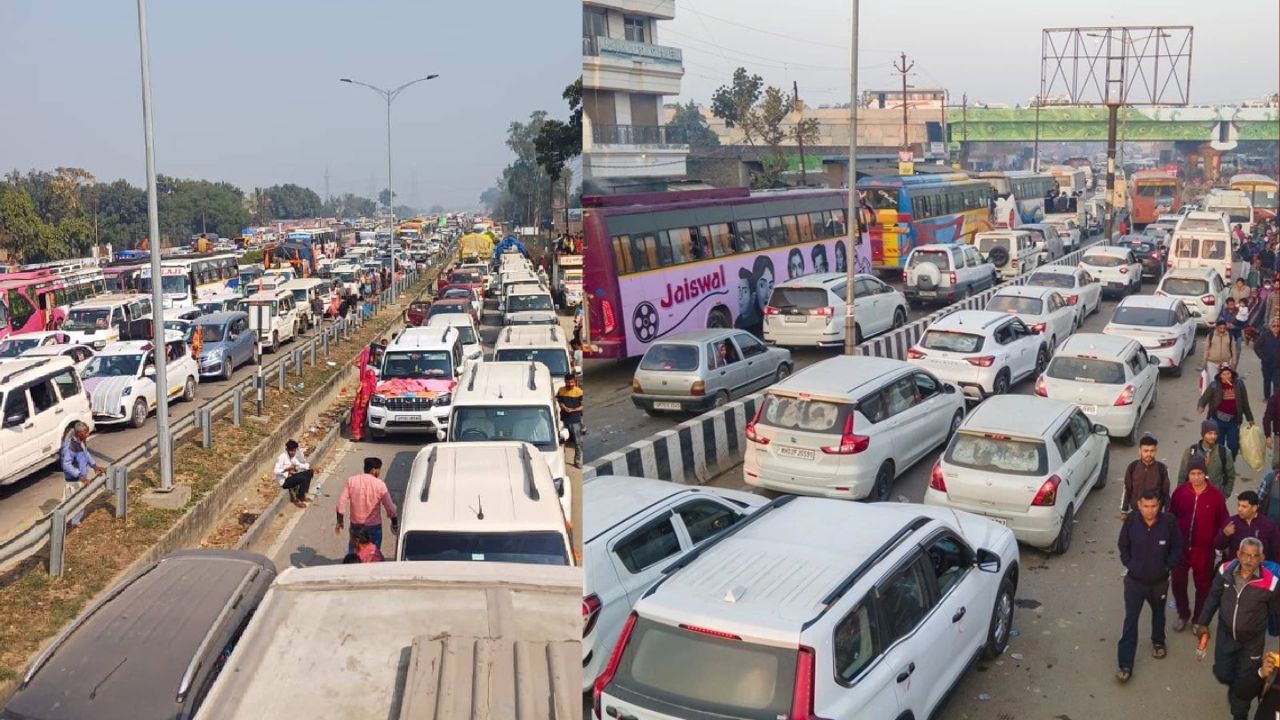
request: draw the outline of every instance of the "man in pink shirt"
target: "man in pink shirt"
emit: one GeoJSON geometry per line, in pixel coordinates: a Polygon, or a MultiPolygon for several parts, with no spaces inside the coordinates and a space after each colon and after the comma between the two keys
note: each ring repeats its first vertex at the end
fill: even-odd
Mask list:
{"type": "Polygon", "coordinates": [[[355,475],[347,479],[337,503],[335,535],[340,535],[344,524],[344,509],[350,509],[350,530],[348,554],[355,553],[355,535],[358,530],[364,530],[376,548],[380,549],[382,538],[382,508],[386,510],[393,532],[398,533],[398,518],[386,485],[380,478],[382,461],[374,456],[364,459],[364,473],[355,475]]]}

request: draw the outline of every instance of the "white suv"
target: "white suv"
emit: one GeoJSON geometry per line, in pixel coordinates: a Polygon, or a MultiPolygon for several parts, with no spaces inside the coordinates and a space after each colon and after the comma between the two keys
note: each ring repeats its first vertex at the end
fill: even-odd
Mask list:
{"type": "Polygon", "coordinates": [[[776,491],[848,499],[888,500],[895,478],[947,439],[964,418],[965,396],[930,373],[897,359],[862,356],[840,356],[823,360],[769,388],[762,397],[754,418],[745,428],[747,448],[742,462],[746,484],[776,491]]]}
{"type": "Polygon", "coordinates": [[[1111,321],[1103,329],[1102,333],[1129,338],[1140,342],[1151,356],[1158,359],[1160,367],[1176,377],[1181,376],[1183,362],[1195,354],[1198,314],[1188,309],[1180,299],[1166,296],[1144,296],[1128,297],[1117,306],[1111,321]]]}
{"type": "Polygon", "coordinates": [[[1017,317],[1001,312],[962,310],[943,317],[929,327],[918,343],[908,350],[908,361],[932,372],[945,381],[958,385],[966,395],[976,400],[1006,393],[1017,381],[1038,375],[1047,366],[1050,352],[1046,338],[1038,334],[1017,317]]]}
{"type": "Polygon", "coordinates": [[[961,243],[947,243],[922,245],[913,249],[906,259],[903,273],[904,293],[908,301],[913,307],[923,302],[947,304],[990,288],[997,284],[998,272],[993,264],[983,259],[974,246],[961,243]]]}
{"type": "MultiPolygon", "coordinates": [[[[99,425],[127,423],[134,428],[143,426],[150,412],[156,408],[159,396],[155,381],[154,347],[150,341],[124,341],[107,344],[85,367],[82,374],[84,388],[90,394],[94,418],[99,425]]],[[[167,400],[177,398],[186,401],[194,401],[199,375],[199,367],[178,331],[166,330],[166,364],[167,400]]]]}
{"type": "Polygon", "coordinates": [[[933,717],[976,656],[993,658],[1005,652],[1012,628],[1014,597],[1020,574],[1017,543],[1009,530],[977,516],[910,504],[887,503],[873,506],[836,500],[783,496],[666,569],[666,575],[639,600],[593,690],[594,717],[658,720],[675,717],[762,718],[812,717],[885,719],[933,717]]]}
{"type": "Polygon", "coordinates": [[[587,691],[608,660],[615,640],[634,604],[667,566],[767,503],[765,497],[741,491],[709,487],[689,487],[661,480],[616,476],[599,476],[583,485],[584,528],[583,563],[586,571],[583,594],[583,691],[587,691]]]}
{"type": "Polygon", "coordinates": [[[0,422],[0,456],[3,460],[3,468],[0,472],[0,485],[11,484],[58,458],[62,441],[68,436],[75,422],[85,422],[92,430],[94,426],[91,408],[71,359],[63,357],[21,358],[7,361],[0,373],[0,407],[4,408],[0,422]]]}
{"type": "Polygon", "coordinates": [[[1127,246],[1101,246],[1091,248],[1085,252],[1080,262],[1080,267],[1088,271],[1090,275],[1101,282],[1104,293],[1108,292],[1118,296],[1140,293],[1142,281],[1142,264],[1134,255],[1132,249],[1127,246]]]}
{"type": "Polygon", "coordinates": [[[1002,229],[978,233],[974,239],[974,245],[998,270],[1002,279],[1010,279],[1031,271],[1048,262],[1044,252],[1036,243],[1030,232],[1013,229],[1002,229]]]}
{"type": "Polygon", "coordinates": [[[1217,272],[1213,268],[1191,267],[1168,269],[1161,279],[1155,295],[1166,296],[1182,300],[1189,310],[1199,313],[1196,326],[1203,328],[1208,327],[1215,322],[1221,312],[1229,293],[1229,289],[1217,272]]]}
{"type": "MultiPolygon", "coordinates": [[[[764,310],[763,336],[767,343],[785,346],[837,346],[843,344],[847,286],[846,273],[821,273],[798,277],[775,286],[764,310]]],[[[901,327],[908,322],[907,303],[902,293],[870,274],[858,274],[854,281],[855,299],[855,340],[859,344],[866,338],[901,327]]]]}

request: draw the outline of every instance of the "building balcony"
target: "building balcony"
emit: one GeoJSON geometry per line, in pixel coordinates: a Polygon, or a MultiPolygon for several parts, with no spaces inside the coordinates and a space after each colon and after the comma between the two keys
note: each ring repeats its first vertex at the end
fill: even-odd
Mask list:
{"type": "Polygon", "coordinates": [[[602,36],[583,37],[583,82],[586,89],[666,95],[678,95],[684,72],[681,49],[602,36]]]}
{"type": "Polygon", "coordinates": [[[647,16],[662,20],[671,20],[675,18],[675,0],[633,0],[585,0],[585,4],[610,9],[626,14],[647,16]]]}
{"type": "Polygon", "coordinates": [[[685,145],[687,141],[683,128],[655,125],[593,125],[591,129],[593,145],[652,145],[656,146],[685,145]]]}
{"type": "Polygon", "coordinates": [[[583,55],[587,57],[610,57],[619,59],[682,66],[682,49],[675,47],[665,46],[605,36],[583,37],[583,55]]]}

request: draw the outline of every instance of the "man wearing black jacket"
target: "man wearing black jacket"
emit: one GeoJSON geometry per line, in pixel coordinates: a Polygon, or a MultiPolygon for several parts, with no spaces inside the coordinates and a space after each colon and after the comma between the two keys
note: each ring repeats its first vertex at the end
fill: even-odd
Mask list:
{"type": "Polygon", "coordinates": [[[1239,697],[1234,686],[1247,676],[1256,674],[1261,664],[1266,635],[1268,617],[1280,609],[1280,580],[1263,566],[1263,544],[1255,538],[1245,538],[1240,544],[1236,560],[1223,563],[1213,579],[1209,596],[1198,621],[1200,652],[1206,651],[1209,640],[1208,625],[1216,613],[1219,617],[1217,639],[1215,643],[1213,673],[1220,683],[1228,686],[1228,700],[1233,720],[1247,720],[1251,699],[1239,697]]]}
{"type": "Polygon", "coordinates": [[[1280,686],[1273,675],[1277,667],[1276,660],[1277,653],[1264,653],[1261,667],[1255,672],[1242,674],[1231,688],[1236,698],[1249,702],[1258,698],[1259,703],[1254,720],[1274,720],[1280,713],[1280,686]]]}
{"type": "Polygon", "coordinates": [[[1271,399],[1276,387],[1277,373],[1279,369],[1277,364],[1280,360],[1280,318],[1268,318],[1268,327],[1260,332],[1254,342],[1254,351],[1260,361],[1264,397],[1267,401],[1269,410],[1271,399]]]}
{"type": "Polygon", "coordinates": [[[1127,682],[1132,674],[1136,652],[1139,619],[1144,605],[1150,605],[1152,616],[1152,656],[1158,659],[1166,657],[1165,634],[1165,614],[1170,574],[1181,558],[1182,540],[1176,519],[1170,514],[1162,511],[1161,499],[1156,488],[1147,488],[1140,494],[1136,503],[1138,512],[1127,516],[1122,525],[1118,542],[1121,560],[1128,571],[1123,581],[1125,613],[1122,635],[1118,644],[1118,682],[1127,682]]]}

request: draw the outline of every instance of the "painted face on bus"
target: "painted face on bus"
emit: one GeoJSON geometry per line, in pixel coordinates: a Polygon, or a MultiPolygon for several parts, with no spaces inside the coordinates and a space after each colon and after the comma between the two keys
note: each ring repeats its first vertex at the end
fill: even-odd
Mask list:
{"type": "Polygon", "coordinates": [[[753,298],[751,286],[751,280],[749,276],[739,276],[738,291],[738,316],[741,317],[753,315],[755,310],[752,302],[753,298]]]}
{"type": "Polygon", "coordinates": [[[793,248],[790,252],[788,258],[788,279],[794,279],[804,274],[804,260],[801,251],[797,248],[793,248]]]}
{"type": "Polygon", "coordinates": [[[767,306],[774,284],[774,271],[772,265],[768,265],[761,272],[756,282],[757,305],[761,309],[767,306]]]}
{"type": "Polygon", "coordinates": [[[829,271],[828,261],[826,247],[822,245],[818,245],[813,248],[812,253],[813,269],[814,273],[825,273],[829,271]]]}
{"type": "Polygon", "coordinates": [[[847,258],[845,247],[843,243],[837,243],[834,247],[834,251],[836,268],[836,272],[847,272],[847,258]]]}

